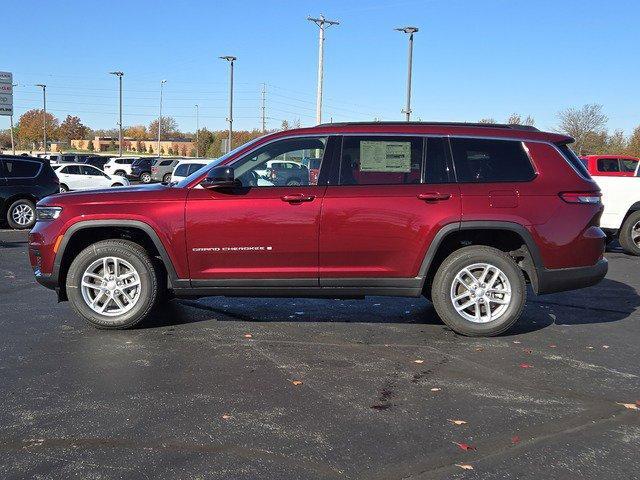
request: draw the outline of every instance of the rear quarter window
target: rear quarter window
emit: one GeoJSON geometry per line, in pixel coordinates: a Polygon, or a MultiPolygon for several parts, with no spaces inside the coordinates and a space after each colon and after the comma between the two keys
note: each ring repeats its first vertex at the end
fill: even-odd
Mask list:
{"type": "Polygon", "coordinates": [[[513,140],[476,139],[460,138],[451,138],[451,147],[458,181],[462,183],[520,182],[532,181],[535,177],[535,172],[528,155],[525,150],[522,142],[513,140]]]}
{"type": "Polygon", "coordinates": [[[37,176],[43,165],[39,162],[25,160],[3,159],[4,169],[4,176],[8,178],[31,178],[37,176]]]}
{"type": "Polygon", "coordinates": [[[186,177],[188,173],[189,168],[189,164],[181,164],[175,169],[174,174],[175,176],[186,177]]]}
{"type": "Polygon", "coordinates": [[[586,179],[590,179],[591,177],[587,168],[586,164],[586,160],[580,159],[571,149],[568,145],[565,144],[557,146],[560,151],[566,160],[573,168],[579,175],[586,179]]]}

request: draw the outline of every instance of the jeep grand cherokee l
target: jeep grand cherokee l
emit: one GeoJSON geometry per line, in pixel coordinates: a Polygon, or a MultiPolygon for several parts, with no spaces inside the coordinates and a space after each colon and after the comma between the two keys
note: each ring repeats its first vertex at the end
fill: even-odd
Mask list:
{"type": "Polygon", "coordinates": [[[29,255],[37,280],[69,301],[78,314],[99,328],[129,328],[145,318],[159,300],[174,297],[237,296],[359,298],[369,295],[428,297],[441,319],[458,333],[477,336],[496,335],[508,329],[521,316],[529,283],[537,295],[595,285],[606,274],[605,235],[597,225],[602,211],[599,189],[568,145],[572,138],[531,128],[500,125],[417,123],[353,123],[325,125],[270,134],[245,144],[173,185],[157,185],[51,196],[37,204],[38,221],[29,238],[29,255]],[[273,185],[258,175],[271,160],[310,157],[321,158],[317,180],[310,177],[299,185],[273,185]]]}

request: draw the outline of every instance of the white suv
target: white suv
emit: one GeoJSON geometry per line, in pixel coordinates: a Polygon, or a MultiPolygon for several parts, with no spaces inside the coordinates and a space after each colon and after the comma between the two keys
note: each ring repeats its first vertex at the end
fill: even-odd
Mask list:
{"type": "Polygon", "coordinates": [[[182,160],[177,163],[173,170],[171,178],[171,182],[178,182],[190,175],[194,172],[205,166],[209,164],[214,159],[191,159],[187,160],[182,160]]]}
{"type": "Polygon", "coordinates": [[[103,168],[106,173],[120,176],[124,177],[132,174],[132,165],[133,161],[137,159],[137,157],[116,157],[111,159],[105,164],[103,168]]]}
{"type": "Polygon", "coordinates": [[[105,188],[123,186],[128,186],[130,183],[125,177],[107,174],[94,166],[83,164],[61,164],[53,167],[60,183],[60,192],[65,192],[71,190],[79,190],[105,188]]]}

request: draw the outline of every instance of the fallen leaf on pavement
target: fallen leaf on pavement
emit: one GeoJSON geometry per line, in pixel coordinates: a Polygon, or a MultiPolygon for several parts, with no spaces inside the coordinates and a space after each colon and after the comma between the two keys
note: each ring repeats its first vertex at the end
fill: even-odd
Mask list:
{"type": "Polygon", "coordinates": [[[252,338],[252,334],[246,333],[248,334],[244,334],[244,337],[247,338],[252,338]]]}
{"type": "Polygon", "coordinates": [[[224,420],[227,420],[232,418],[231,415],[225,414],[223,414],[221,418],[224,420]]]}
{"type": "Polygon", "coordinates": [[[453,443],[459,447],[461,449],[466,451],[471,450],[476,450],[476,447],[473,446],[465,443],[451,442],[453,443]]]}
{"type": "Polygon", "coordinates": [[[521,438],[517,435],[515,436],[513,436],[511,440],[512,444],[515,444],[513,445],[520,443],[521,438]]]}
{"type": "Polygon", "coordinates": [[[441,390],[440,388],[434,387],[435,388],[431,388],[432,393],[433,392],[436,392],[441,390]]]}
{"type": "Polygon", "coordinates": [[[303,382],[299,380],[293,380],[292,383],[294,386],[298,386],[302,384],[303,384],[303,382]]]}
{"type": "Polygon", "coordinates": [[[472,470],[475,468],[471,465],[467,464],[456,464],[454,465],[464,470],[472,470]]]}
{"type": "Polygon", "coordinates": [[[421,364],[424,363],[424,360],[420,359],[415,359],[417,360],[412,361],[417,364],[421,364]]]}
{"type": "Polygon", "coordinates": [[[616,404],[623,406],[628,409],[633,410],[640,410],[640,407],[638,406],[638,402],[634,403],[619,403],[619,402],[616,404]]]}
{"type": "Polygon", "coordinates": [[[556,348],[558,347],[554,344],[550,344],[549,347],[552,348],[556,348]]]}
{"type": "Polygon", "coordinates": [[[533,368],[533,365],[525,363],[521,363],[523,364],[520,364],[520,368],[528,369],[529,368],[533,368]]]}
{"type": "Polygon", "coordinates": [[[611,347],[608,345],[603,345],[602,347],[603,349],[607,349],[611,347]]]}
{"type": "Polygon", "coordinates": [[[456,425],[462,425],[467,423],[467,422],[463,420],[449,419],[448,420],[448,421],[456,425]]]}
{"type": "Polygon", "coordinates": [[[521,344],[521,342],[516,340],[517,341],[513,341],[514,344],[521,344]]]}
{"type": "Polygon", "coordinates": [[[475,351],[480,352],[484,350],[484,348],[482,347],[477,347],[475,350],[475,351]]]}

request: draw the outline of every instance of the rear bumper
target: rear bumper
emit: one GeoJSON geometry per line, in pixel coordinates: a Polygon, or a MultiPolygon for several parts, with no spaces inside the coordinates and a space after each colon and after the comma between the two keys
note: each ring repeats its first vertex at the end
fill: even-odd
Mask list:
{"type": "Polygon", "coordinates": [[[538,278],[536,294],[545,294],[583,288],[597,284],[605,277],[608,270],[608,262],[605,258],[601,258],[595,265],[583,267],[556,269],[538,269],[537,274],[538,278]]]}

